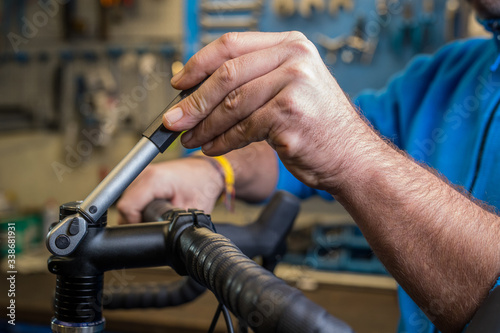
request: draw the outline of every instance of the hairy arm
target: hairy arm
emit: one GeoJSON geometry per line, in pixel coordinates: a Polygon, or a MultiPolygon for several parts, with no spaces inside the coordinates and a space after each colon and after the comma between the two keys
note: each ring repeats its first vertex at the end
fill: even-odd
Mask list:
{"type": "Polygon", "coordinates": [[[382,140],[368,125],[359,123],[357,139],[343,170],[328,190],[351,214],[377,255],[398,282],[440,330],[444,332],[459,332],[471,318],[490,290],[500,273],[500,218],[489,209],[475,202],[450,185],[433,171],[421,166],[403,153],[382,140]]]}

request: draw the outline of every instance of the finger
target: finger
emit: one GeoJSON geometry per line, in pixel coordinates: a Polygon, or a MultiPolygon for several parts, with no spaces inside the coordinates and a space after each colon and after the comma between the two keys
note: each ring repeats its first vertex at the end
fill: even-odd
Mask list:
{"type": "Polygon", "coordinates": [[[123,196],[117,204],[117,207],[124,221],[128,223],[138,223],[142,222],[142,211],[148,203],[152,201],[154,197],[150,191],[151,190],[141,191],[141,186],[140,186],[129,191],[124,192],[123,196]],[[143,196],[139,194],[143,192],[143,196]]]}
{"type": "Polygon", "coordinates": [[[122,197],[117,204],[117,207],[123,217],[130,223],[138,223],[142,222],[142,212],[147,205],[156,198],[163,198],[167,199],[171,198],[173,194],[171,190],[168,186],[161,186],[157,180],[159,176],[155,174],[156,170],[150,166],[142,172],[139,176],[129,187],[123,194],[122,197]]]}
{"type": "Polygon", "coordinates": [[[216,108],[203,120],[194,128],[183,135],[181,139],[183,145],[187,148],[196,148],[212,140],[216,137],[228,130],[237,123],[248,117],[251,113],[260,108],[267,102],[275,97],[289,82],[291,78],[286,71],[280,67],[275,70],[265,75],[251,81],[241,86],[230,92],[216,108]]]}
{"type": "Polygon", "coordinates": [[[243,55],[274,46],[279,44],[286,40],[291,40],[306,37],[298,32],[274,33],[250,32],[233,32],[224,35],[206,46],[199,51],[188,61],[182,71],[172,79],[172,83],[173,87],[180,90],[184,90],[192,87],[199,83],[208,76],[215,72],[225,61],[239,57],[243,55]]]}
{"type": "Polygon", "coordinates": [[[290,53],[294,51],[289,48],[285,44],[280,47],[271,49],[266,49],[250,53],[234,59],[229,60],[223,63],[214,74],[209,77],[198,89],[164,114],[163,124],[169,129],[173,131],[181,131],[191,129],[203,119],[219,104],[220,104],[227,94],[240,86],[258,77],[265,75],[280,66],[287,58],[290,53]]]}
{"type": "Polygon", "coordinates": [[[211,156],[223,155],[233,150],[242,148],[251,143],[266,140],[269,136],[271,132],[276,130],[276,127],[280,124],[286,124],[290,116],[290,107],[288,103],[289,99],[285,95],[283,89],[278,95],[259,109],[250,116],[239,122],[228,130],[217,137],[212,141],[202,146],[202,149],[205,154],[211,156]]]}

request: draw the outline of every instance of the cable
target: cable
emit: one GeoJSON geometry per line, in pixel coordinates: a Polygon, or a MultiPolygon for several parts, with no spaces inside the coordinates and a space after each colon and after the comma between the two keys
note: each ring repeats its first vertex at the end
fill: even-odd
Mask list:
{"type": "Polygon", "coordinates": [[[218,321],[220,314],[222,311],[222,303],[219,303],[219,304],[212,320],[210,327],[208,331],[208,333],[213,333],[215,329],[217,321],[218,321]]]}
{"type": "Polygon", "coordinates": [[[229,312],[225,306],[221,303],[219,304],[222,306],[222,310],[226,324],[227,330],[230,333],[234,333],[233,323],[232,322],[229,312]]]}
{"type": "Polygon", "coordinates": [[[221,312],[223,313],[224,319],[226,323],[227,332],[230,333],[234,333],[234,329],[230,314],[226,307],[221,303],[220,302],[212,320],[208,333],[213,333],[215,329],[217,323],[221,312]]]}

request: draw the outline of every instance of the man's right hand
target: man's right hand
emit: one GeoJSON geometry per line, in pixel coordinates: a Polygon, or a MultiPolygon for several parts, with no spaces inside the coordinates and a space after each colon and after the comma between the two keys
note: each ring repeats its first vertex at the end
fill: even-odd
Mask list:
{"type": "Polygon", "coordinates": [[[210,213],[224,188],[224,181],[221,175],[208,160],[201,158],[185,158],[177,160],[153,164],[147,167],[127,189],[117,203],[117,207],[121,215],[120,224],[129,223],[138,223],[142,221],[141,214],[146,205],[155,199],[165,199],[171,201],[174,206],[181,208],[198,208],[210,213]]]}

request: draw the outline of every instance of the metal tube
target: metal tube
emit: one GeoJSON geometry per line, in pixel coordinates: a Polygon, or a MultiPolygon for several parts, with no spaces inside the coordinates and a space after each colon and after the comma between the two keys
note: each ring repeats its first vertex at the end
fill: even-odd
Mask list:
{"type": "Polygon", "coordinates": [[[94,222],[98,220],[115,201],[128,186],[142,171],[160,152],[157,146],[144,136],[134,147],[119,163],[97,187],[92,191],[82,203],[79,210],[88,218],[94,222]]]}

